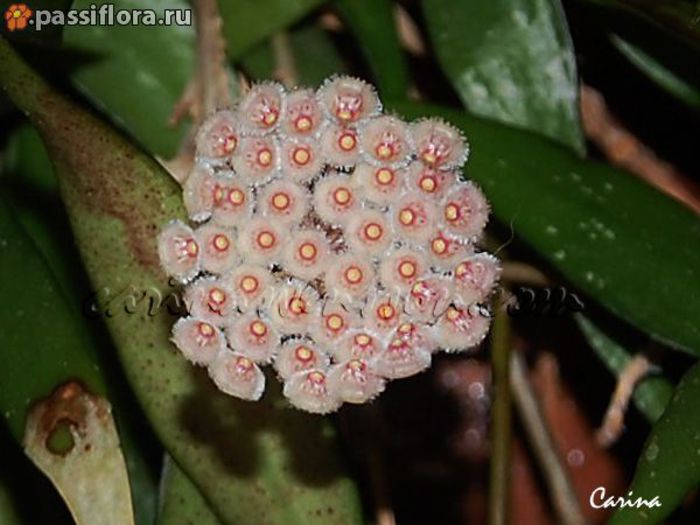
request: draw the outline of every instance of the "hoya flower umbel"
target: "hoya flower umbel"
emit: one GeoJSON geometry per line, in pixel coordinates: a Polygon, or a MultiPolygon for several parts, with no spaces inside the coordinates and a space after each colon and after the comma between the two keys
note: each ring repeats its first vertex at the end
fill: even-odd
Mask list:
{"type": "Polygon", "coordinates": [[[183,356],[195,365],[205,367],[219,390],[247,401],[261,398],[267,381],[262,367],[269,366],[283,384],[283,395],[298,409],[320,414],[335,411],[344,403],[367,403],[379,395],[390,381],[408,377],[428,369],[435,351],[468,351],[481,343],[491,325],[487,304],[500,275],[499,261],[476,246],[488,219],[488,202],[475,184],[460,177],[469,149],[459,129],[439,119],[429,118],[410,123],[383,111],[373,86],[356,78],[337,76],[326,80],[318,90],[300,88],[290,91],[271,81],[251,87],[236,107],[212,113],[197,132],[195,164],[183,187],[183,199],[192,225],[175,220],[164,226],[157,241],[162,268],[184,286],[184,301],[189,313],[173,326],[172,340],[183,356]]]}

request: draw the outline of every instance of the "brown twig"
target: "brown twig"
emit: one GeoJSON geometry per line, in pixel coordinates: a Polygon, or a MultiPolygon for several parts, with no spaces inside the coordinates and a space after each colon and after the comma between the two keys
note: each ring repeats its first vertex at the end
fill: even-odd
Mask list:
{"type": "Polygon", "coordinates": [[[512,352],[511,356],[510,379],[515,403],[532,447],[545,479],[559,523],[566,525],[585,525],[586,521],[567,471],[557,451],[556,445],[551,434],[528,377],[527,366],[523,357],[519,352],[512,352]]]}
{"type": "Polygon", "coordinates": [[[198,82],[202,107],[200,119],[205,118],[210,112],[231,105],[228,70],[226,61],[225,42],[222,33],[222,20],[219,14],[217,0],[195,0],[195,6],[197,22],[198,45],[197,49],[198,71],[198,82]]]}
{"type": "Polygon", "coordinates": [[[292,88],[298,84],[298,76],[295,59],[292,50],[289,35],[286,31],[280,31],[273,36],[271,40],[275,64],[274,76],[288,88],[292,88]]]}
{"type": "Polygon", "coordinates": [[[194,125],[185,138],[175,158],[167,160],[159,159],[164,168],[182,185],[191,170],[194,157],[194,138],[197,127],[211,112],[231,105],[230,87],[224,40],[222,33],[222,23],[216,0],[196,0],[194,4],[196,15],[197,43],[197,67],[196,72],[188,83],[181,97],[174,106],[169,119],[171,125],[177,125],[186,115],[191,118],[194,125]]]}
{"type": "Polygon", "coordinates": [[[634,393],[636,385],[651,371],[652,365],[644,355],[635,355],[624,368],[618,377],[616,388],[610,401],[603,423],[596,433],[596,439],[602,447],[609,447],[617,441],[624,429],[624,418],[631,398],[634,393]]]}
{"type": "Polygon", "coordinates": [[[696,212],[700,212],[700,187],[669,164],[661,159],[622,125],[610,112],[602,95],[594,89],[584,85],[581,90],[581,110],[584,129],[587,137],[599,146],[612,163],[625,168],[685,204],[696,212]]]}

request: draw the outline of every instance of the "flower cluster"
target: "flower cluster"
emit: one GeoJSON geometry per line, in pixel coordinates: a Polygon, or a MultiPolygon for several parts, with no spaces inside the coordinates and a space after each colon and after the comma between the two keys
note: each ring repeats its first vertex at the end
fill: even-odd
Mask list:
{"type": "Polygon", "coordinates": [[[174,220],[159,233],[159,256],[166,271],[185,285],[184,295],[189,315],[175,323],[172,340],[185,357],[196,365],[206,366],[213,381],[223,392],[244,399],[259,400],[266,384],[261,365],[271,364],[284,385],[283,393],[295,407],[314,413],[329,413],[346,403],[365,403],[383,391],[386,381],[411,376],[429,368],[434,351],[462,351],[476,346],[487,333],[491,319],[484,305],[500,274],[498,260],[474,247],[487,222],[489,207],[478,186],[459,177],[469,151],[461,132],[449,124],[433,118],[407,123],[383,111],[373,86],[352,77],[332,77],[316,91],[306,89],[286,90],[276,82],[254,85],[234,110],[222,110],[211,115],[196,134],[196,163],[183,188],[184,202],[195,228],[174,220]]]}

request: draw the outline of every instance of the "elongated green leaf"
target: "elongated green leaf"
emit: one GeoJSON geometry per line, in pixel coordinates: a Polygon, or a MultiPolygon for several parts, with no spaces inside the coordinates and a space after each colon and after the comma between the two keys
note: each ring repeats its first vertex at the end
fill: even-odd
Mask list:
{"type": "Polygon", "coordinates": [[[76,327],[76,320],[50,270],[4,200],[0,200],[0,296],[7,299],[6,308],[0,331],[0,349],[4,366],[0,367],[0,409],[16,439],[22,441],[27,411],[37,398],[49,395],[55,387],[78,377],[92,392],[103,395],[105,387],[100,374],[94,367],[94,356],[89,356],[92,347],[87,335],[76,327]],[[58,366],[43,366],[42,363],[54,363],[58,356],[58,366]]]}
{"type": "MultiPolygon", "coordinates": [[[[10,139],[2,177],[2,189],[12,201],[12,208],[21,224],[45,260],[62,295],[60,303],[51,303],[59,297],[44,298],[55,310],[66,311],[72,315],[75,333],[89,334],[82,337],[85,347],[78,349],[87,367],[94,368],[106,364],[108,369],[113,363],[104,359],[112,344],[98,331],[88,329],[95,328],[96,320],[84,317],[78,318],[78,313],[85,310],[84,304],[90,296],[80,260],[70,234],[70,226],[58,192],[58,187],[48,155],[36,130],[27,125],[19,129],[10,139]],[[103,360],[97,360],[100,346],[103,360]]],[[[129,475],[136,520],[139,525],[152,525],[155,516],[157,492],[156,468],[150,458],[151,437],[143,431],[144,422],[133,401],[123,391],[126,386],[121,374],[110,373],[105,379],[100,369],[99,381],[107,384],[110,400],[113,404],[129,475]]],[[[56,353],[38,363],[30,356],[25,357],[41,372],[59,368],[64,361],[64,354],[56,353]]],[[[73,370],[69,359],[65,375],[80,378],[80,370],[73,370]]],[[[14,270],[29,280],[34,279],[23,266],[14,270]]],[[[32,392],[28,390],[25,397],[45,396],[49,392],[32,392]]],[[[65,316],[53,322],[67,323],[65,316]]],[[[48,330],[43,334],[50,339],[54,336],[48,330]]],[[[14,375],[14,370],[7,371],[14,375]]]]}
{"type": "Polygon", "coordinates": [[[578,82],[571,40],[559,0],[423,0],[423,7],[434,46],[442,66],[467,108],[475,114],[534,130],[583,152],[584,142],[578,111],[578,82]]]}
{"type": "Polygon", "coordinates": [[[357,43],[364,53],[372,70],[373,76],[381,95],[398,99],[406,96],[408,88],[408,75],[406,62],[399,43],[393,11],[394,5],[391,0],[336,0],[336,5],[341,15],[346,22],[357,43]]]}
{"type": "Polygon", "coordinates": [[[161,510],[158,518],[158,525],[179,525],[189,523],[199,525],[220,525],[220,522],[207,503],[197,488],[169,457],[166,456],[162,478],[161,510]]]}
{"type": "Polygon", "coordinates": [[[632,499],[639,497],[649,500],[657,497],[660,505],[651,507],[631,508],[618,509],[607,525],[635,525],[659,523],[666,517],[680,504],[687,493],[700,484],[700,411],[697,403],[700,398],[700,364],[696,364],[684,377],[679,384],[667,409],[660,420],[654,427],[638,463],[634,479],[630,489],[633,493],[632,499]]]}
{"type": "Polygon", "coordinates": [[[669,93],[693,108],[700,109],[700,86],[696,85],[679,76],[661,63],[638,47],[614,34],[611,39],[614,46],[634,65],[646,75],[654,82],[669,93]]]}
{"type": "MultiPolygon", "coordinates": [[[[328,34],[316,24],[306,24],[289,32],[289,40],[292,54],[294,58],[299,84],[314,87],[318,86],[326,78],[335,73],[344,73],[346,67],[328,34]]],[[[243,57],[240,62],[246,74],[254,80],[267,80],[273,77],[276,67],[274,55],[271,43],[269,39],[257,46],[243,57]]]]}
{"type": "MultiPolygon", "coordinates": [[[[577,314],[575,319],[579,327],[598,356],[609,370],[617,376],[624,370],[627,364],[631,361],[632,357],[626,350],[599,328],[585,316],[577,314]]],[[[673,393],[673,385],[662,376],[650,376],[642,381],[636,386],[633,396],[633,400],[638,410],[652,423],[656,422],[662,415],[673,393]]]]}
{"type": "MultiPolygon", "coordinates": [[[[169,126],[168,121],[174,106],[181,96],[194,70],[194,55],[195,41],[194,26],[158,25],[140,25],[113,26],[95,25],[67,26],[64,32],[64,44],[70,49],[85,52],[85,62],[77,65],[73,75],[75,82],[98,107],[102,108],[151,152],[168,158],[174,155],[186,129],[185,122],[177,127],[169,126]]],[[[160,14],[165,9],[191,9],[186,0],[171,0],[150,7],[137,0],[117,0],[111,3],[115,10],[152,8],[160,14]]],[[[92,0],[76,0],[73,9],[87,9],[96,2],[92,0]]]]}
{"type": "Polygon", "coordinates": [[[567,278],[614,313],[656,338],[700,356],[700,295],[689,291],[700,288],[700,218],[681,205],[634,177],[607,165],[587,161],[541,137],[443,108],[405,103],[394,103],[389,106],[410,117],[438,114],[461,127],[470,138],[473,154],[464,173],[481,185],[492,205],[494,214],[502,223],[512,227],[516,235],[531,245],[567,278]]]}
{"type": "Polygon", "coordinates": [[[90,114],[56,94],[21,61],[4,40],[0,39],[0,59],[6,66],[0,73],[0,83],[17,105],[27,112],[47,145],[60,180],[62,194],[81,253],[95,289],[126,293],[128,308],[106,320],[128,376],[153,426],[173,457],[199,487],[225,524],[294,524],[359,523],[361,516],[355,486],[344,474],[329,421],[288,410],[280,395],[269,395],[265,401],[250,405],[219,393],[203,371],[194,369],[175,352],[168,338],[173,318],[161,310],[161,315],[149,315],[145,297],[164,297],[171,291],[157,260],[156,235],[164,223],[184,215],[178,187],[160,167],[151,159],[90,114]]]}
{"type": "Polygon", "coordinates": [[[287,27],[300,19],[324,2],[324,0],[228,0],[219,2],[219,7],[224,24],[223,31],[228,44],[227,49],[228,56],[233,60],[238,59],[254,45],[261,42],[280,29],[287,27]]]}
{"type": "Polygon", "coordinates": [[[0,280],[0,295],[11,299],[8,303],[8,311],[0,331],[0,348],[4,365],[0,371],[0,408],[15,437],[23,442],[28,455],[50,477],[69,505],[76,518],[97,512],[102,516],[114,514],[114,524],[134,524],[126,467],[115,425],[107,401],[102,395],[106,387],[90,353],[92,343],[78,327],[62,292],[46,264],[5,203],[0,200],[0,266],[3,270],[0,280]],[[87,415],[81,411],[68,411],[62,417],[57,407],[68,398],[54,393],[69,384],[62,392],[84,390],[76,381],[80,381],[96,394],[85,395],[85,399],[94,400],[101,408],[99,418],[96,410],[87,415]],[[80,439],[91,445],[87,450],[77,441],[66,454],[52,451],[49,440],[62,420],[58,417],[69,418],[72,424],[80,429],[80,439]],[[95,478],[95,471],[78,468],[99,458],[111,466],[99,474],[100,487],[109,498],[101,497],[86,490],[95,478]],[[93,434],[86,430],[101,429],[93,434]]]}

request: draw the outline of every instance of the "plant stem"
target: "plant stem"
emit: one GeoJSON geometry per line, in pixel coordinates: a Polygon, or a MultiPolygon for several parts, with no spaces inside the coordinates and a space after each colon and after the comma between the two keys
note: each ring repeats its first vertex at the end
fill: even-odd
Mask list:
{"type": "Polygon", "coordinates": [[[509,376],[511,343],[509,318],[506,312],[501,310],[496,312],[491,341],[491,354],[493,383],[492,426],[491,430],[492,442],[492,449],[490,471],[489,525],[505,525],[508,520],[509,486],[510,480],[511,422],[511,402],[509,376]]]}
{"type": "Polygon", "coordinates": [[[221,30],[222,23],[216,0],[198,0],[194,3],[197,17],[197,31],[198,79],[202,106],[200,118],[204,120],[211,112],[231,104],[229,82],[226,63],[225,44],[221,30]]]}
{"type": "Polygon", "coordinates": [[[586,520],[582,513],[579,502],[567,472],[557,452],[557,446],[551,435],[527,374],[527,366],[520,352],[513,352],[511,357],[510,378],[516,407],[519,411],[520,416],[539,465],[544,474],[545,481],[551,495],[553,506],[557,515],[557,522],[563,525],[586,525],[586,520]]]}

